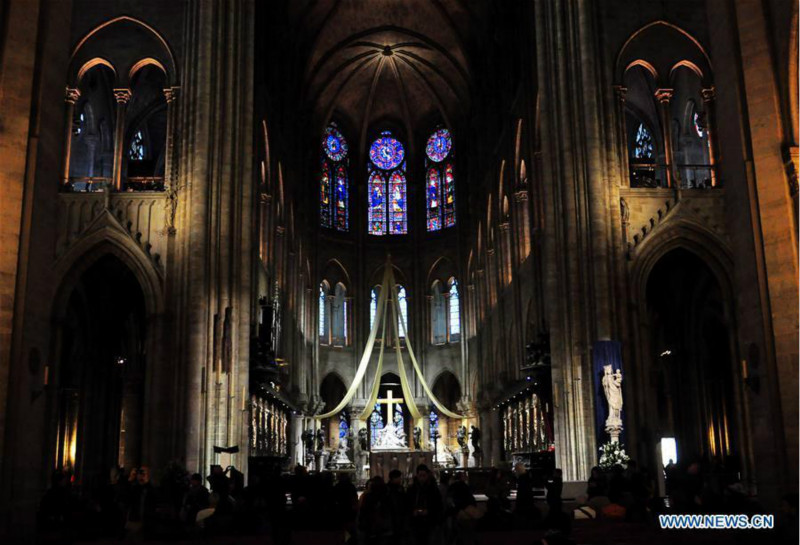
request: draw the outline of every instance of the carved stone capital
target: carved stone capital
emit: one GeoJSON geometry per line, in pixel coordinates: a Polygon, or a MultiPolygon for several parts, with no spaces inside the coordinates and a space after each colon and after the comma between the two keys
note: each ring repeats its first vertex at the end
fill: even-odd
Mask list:
{"type": "Polygon", "coordinates": [[[667,88],[660,88],[655,91],[654,95],[659,102],[663,104],[668,104],[673,96],[675,90],[667,88]]]}
{"type": "Polygon", "coordinates": [[[131,90],[126,88],[118,88],[113,90],[114,96],[118,104],[127,104],[130,100],[132,96],[131,90]]]}
{"type": "Polygon", "coordinates": [[[281,237],[284,236],[285,230],[286,229],[282,226],[277,226],[275,227],[276,235],[281,237]]]}
{"type": "Polygon", "coordinates": [[[626,100],[627,91],[627,87],[620,85],[615,85],[614,88],[615,93],[617,97],[620,101],[624,103],[626,100]]]}
{"type": "Polygon", "coordinates": [[[500,231],[507,232],[510,230],[510,222],[506,221],[501,223],[500,222],[499,227],[500,231]]]}
{"type": "Polygon", "coordinates": [[[178,97],[179,87],[171,87],[163,89],[163,91],[167,104],[174,102],[178,97]]]}
{"type": "Polygon", "coordinates": [[[76,88],[71,88],[67,87],[65,90],[65,102],[74,105],[79,99],[81,95],[80,90],[76,88]]]}
{"type": "Polygon", "coordinates": [[[529,197],[528,192],[527,190],[520,190],[514,193],[514,200],[518,203],[527,202],[529,197]]]}
{"type": "Polygon", "coordinates": [[[701,90],[701,94],[704,103],[712,102],[715,98],[716,92],[713,86],[710,88],[706,88],[701,90]]]}

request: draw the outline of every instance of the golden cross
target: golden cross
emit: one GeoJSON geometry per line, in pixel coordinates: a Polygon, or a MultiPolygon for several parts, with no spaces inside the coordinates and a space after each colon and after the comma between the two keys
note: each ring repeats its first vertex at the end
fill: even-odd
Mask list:
{"type": "Polygon", "coordinates": [[[388,419],[387,423],[394,423],[394,413],[393,409],[395,403],[402,404],[405,398],[393,398],[393,393],[391,389],[387,391],[387,397],[382,399],[378,399],[376,400],[378,404],[383,404],[388,405],[388,419]]]}

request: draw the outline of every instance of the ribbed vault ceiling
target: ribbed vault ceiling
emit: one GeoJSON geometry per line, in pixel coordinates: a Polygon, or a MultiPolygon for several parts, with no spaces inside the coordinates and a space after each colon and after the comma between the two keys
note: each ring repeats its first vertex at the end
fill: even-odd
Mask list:
{"type": "Polygon", "coordinates": [[[370,129],[387,122],[400,124],[411,139],[418,128],[427,128],[440,121],[452,126],[468,113],[470,102],[471,72],[465,44],[480,17],[475,8],[481,3],[450,0],[334,0],[326,1],[293,2],[293,17],[311,42],[304,78],[307,99],[319,121],[344,118],[357,131],[362,146],[370,129]]]}

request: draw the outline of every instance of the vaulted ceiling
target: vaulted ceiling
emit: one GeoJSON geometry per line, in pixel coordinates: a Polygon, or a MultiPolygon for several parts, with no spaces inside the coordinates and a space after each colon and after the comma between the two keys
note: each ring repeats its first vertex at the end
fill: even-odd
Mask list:
{"type": "Polygon", "coordinates": [[[440,122],[453,126],[469,113],[473,75],[468,54],[469,44],[480,25],[484,3],[458,0],[341,0],[319,1],[292,2],[289,15],[306,38],[309,46],[304,74],[305,97],[319,125],[333,119],[344,120],[357,134],[362,150],[369,130],[383,123],[397,124],[411,140],[418,129],[427,129],[440,122]]]}

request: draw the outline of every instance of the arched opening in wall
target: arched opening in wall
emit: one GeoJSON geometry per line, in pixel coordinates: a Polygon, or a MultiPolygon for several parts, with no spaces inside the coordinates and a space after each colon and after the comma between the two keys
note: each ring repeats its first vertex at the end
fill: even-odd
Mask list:
{"type": "MultiPolygon", "coordinates": [[[[407,443],[412,436],[413,423],[409,412],[404,402],[401,382],[399,376],[393,373],[385,373],[381,378],[377,401],[368,421],[370,447],[378,446],[387,439],[381,437],[388,434],[389,430],[382,434],[382,430],[391,423],[397,429],[393,433],[407,443]]],[[[383,447],[388,446],[384,443],[383,447]]]]}
{"type": "Polygon", "coordinates": [[[98,190],[110,183],[113,171],[114,153],[114,140],[116,121],[116,103],[113,92],[115,81],[114,71],[106,64],[97,64],[82,74],[78,88],[80,95],[73,109],[72,129],[69,147],[69,189],[81,192],[98,190]]]}
{"type": "Polygon", "coordinates": [[[702,460],[718,464],[715,470],[735,475],[740,467],[734,383],[737,374],[731,346],[731,328],[726,311],[730,306],[714,273],[702,259],[690,251],[679,248],[666,253],[654,266],[647,280],[646,301],[649,330],[645,332],[649,345],[648,383],[654,385],[654,391],[647,395],[648,413],[656,418],[646,424],[655,443],[664,438],[674,438],[677,444],[677,463],[684,464],[702,460]]]}
{"type": "MultiPolygon", "coordinates": [[[[335,408],[344,397],[346,393],[346,388],[341,378],[334,373],[330,373],[324,379],[320,385],[320,397],[325,404],[323,412],[327,413],[335,408]]],[[[335,450],[338,445],[341,433],[347,434],[349,432],[350,416],[348,409],[345,409],[338,414],[322,422],[322,428],[325,432],[326,436],[326,445],[330,448],[335,450]]]]}
{"type": "MultiPolygon", "coordinates": [[[[438,429],[438,438],[436,442],[436,458],[438,462],[445,463],[453,459],[459,451],[459,447],[457,439],[457,432],[461,422],[457,419],[453,419],[439,413],[435,406],[431,405],[428,417],[429,428],[428,432],[429,444],[433,445],[433,432],[438,429]]],[[[462,396],[461,386],[455,375],[449,371],[444,371],[436,379],[433,384],[432,391],[435,397],[446,407],[451,410],[455,410],[462,396]]]]}
{"type": "Polygon", "coordinates": [[[143,291],[132,271],[116,257],[108,255],[99,259],[82,274],[69,297],[65,313],[61,320],[58,387],[58,430],[56,436],[56,467],[73,471],[76,479],[88,490],[107,482],[109,469],[116,467],[134,468],[147,461],[142,460],[144,393],[147,358],[145,349],[148,329],[143,291]]]}
{"type": "Polygon", "coordinates": [[[635,65],[627,70],[624,77],[624,84],[627,89],[625,100],[625,129],[630,169],[630,187],[666,187],[668,182],[666,170],[667,159],[662,134],[662,126],[659,115],[658,105],[655,99],[656,85],[653,73],[642,65],[635,65]]]}
{"type": "Polygon", "coordinates": [[[166,75],[157,65],[147,64],[134,73],[131,85],[132,95],[126,111],[126,120],[124,136],[123,157],[125,188],[129,190],[164,190],[167,130],[167,105],[164,90],[166,83],[166,75]]]}
{"type": "Polygon", "coordinates": [[[688,188],[710,188],[714,180],[709,150],[708,112],[702,94],[703,87],[700,76],[688,66],[678,66],[672,74],[672,85],[674,92],[670,103],[671,131],[675,168],[681,187],[688,188]]]}

